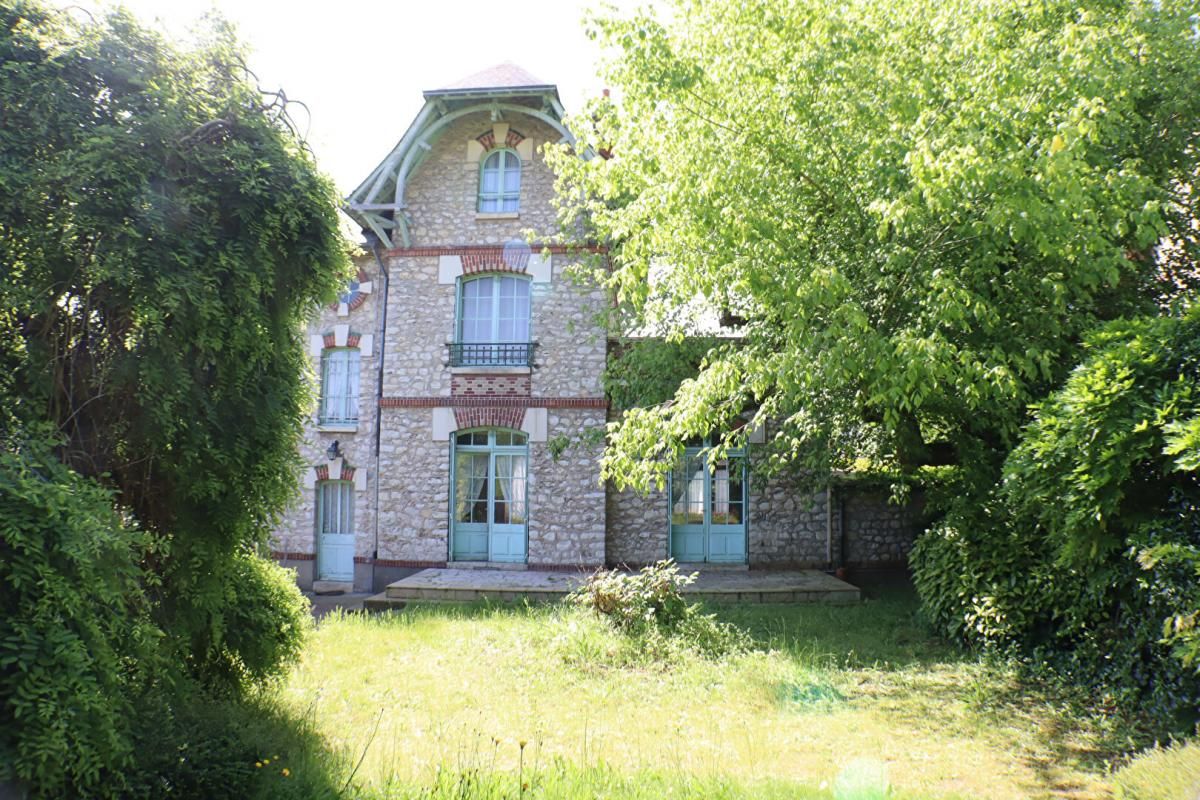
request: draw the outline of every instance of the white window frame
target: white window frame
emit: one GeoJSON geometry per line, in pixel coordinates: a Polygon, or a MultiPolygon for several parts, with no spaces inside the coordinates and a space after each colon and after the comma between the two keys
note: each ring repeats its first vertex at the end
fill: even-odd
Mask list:
{"type": "Polygon", "coordinates": [[[499,148],[487,152],[481,160],[477,209],[478,213],[519,213],[522,163],[519,153],[509,148],[499,148]],[[495,190],[485,190],[486,180],[488,175],[495,175],[495,190]],[[506,188],[511,175],[515,175],[515,188],[506,188]]]}
{"type": "Polygon", "coordinates": [[[528,366],[531,359],[532,325],[532,282],[528,276],[497,273],[460,279],[458,283],[458,296],[455,340],[458,345],[461,365],[528,366]],[[480,338],[468,340],[465,335],[467,327],[466,304],[467,287],[472,284],[481,284],[485,281],[491,281],[491,297],[489,302],[488,329],[480,338]],[[523,287],[524,293],[525,317],[517,317],[516,310],[518,294],[506,299],[503,295],[504,281],[511,281],[514,286],[523,287]],[[525,332],[524,337],[501,338],[501,323],[502,319],[523,320],[525,332]],[[503,317],[505,299],[512,301],[508,317],[503,317]]]}
{"type": "Polygon", "coordinates": [[[323,480],[316,483],[316,530],[318,537],[323,534],[342,535],[355,535],[354,514],[354,497],[355,489],[353,481],[343,480],[323,480]],[[327,520],[332,521],[336,529],[325,528],[327,520]],[[331,514],[326,514],[331,503],[335,506],[331,514]]]}
{"type": "Polygon", "coordinates": [[[328,348],[321,353],[321,387],[318,420],[321,426],[356,426],[358,421],[358,409],[361,357],[359,348],[328,348]]]}

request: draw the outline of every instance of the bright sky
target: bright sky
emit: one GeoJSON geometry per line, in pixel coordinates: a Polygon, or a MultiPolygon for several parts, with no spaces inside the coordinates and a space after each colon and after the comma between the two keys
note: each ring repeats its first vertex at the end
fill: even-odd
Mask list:
{"type": "MultiPolygon", "coordinates": [[[[315,2],[308,0],[124,0],[123,4],[144,21],[183,36],[192,23],[213,8],[236,25],[240,37],[252,50],[249,64],[267,89],[284,88],[289,98],[302,100],[313,113],[308,139],[324,171],[332,176],[345,196],[385,157],[422,105],[422,90],[437,88],[495,64],[511,60],[544,81],[557,84],[568,113],[581,107],[583,100],[604,88],[594,68],[600,55],[598,46],[586,37],[582,23],[585,9],[596,5],[596,0],[525,0],[520,3],[472,0],[415,0],[315,2]]],[[[298,107],[294,115],[302,125],[306,116],[298,107]]]]}

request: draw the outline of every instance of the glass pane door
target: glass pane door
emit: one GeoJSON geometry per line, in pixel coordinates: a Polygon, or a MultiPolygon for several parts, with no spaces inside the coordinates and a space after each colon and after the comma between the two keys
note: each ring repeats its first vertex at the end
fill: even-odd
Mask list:
{"type": "Polygon", "coordinates": [[[746,560],[744,515],[745,505],[744,457],[734,456],[714,463],[710,479],[708,516],[709,520],[708,561],[741,563],[746,560]]]}
{"type": "Polygon", "coordinates": [[[523,561],[525,554],[526,495],[525,490],[527,466],[527,456],[523,454],[494,453],[493,457],[494,485],[490,539],[490,559],[496,561],[523,561]]]}
{"type": "Polygon", "coordinates": [[[504,431],[471,431],[455,435],[453,496],[451,526],[453,560],[485,560],[523,562],[526,556],[528,459],[525,435],[516,432],[504,431]]]}
{"type": "Polygon", "coordinates": [[[745,517],[746,507],[745,456],[735,455],[713,462],[702,456],[703,448],[688,448],[681,464],[672,474],[670,500],[671,505],[670,554],[679,562],[711,562],[746,563],[746,536],[745,517]]]}
{"type": "Polygon", "coordinates": [[[453,557],[457,560],[486,560],[488,553],[489,502],[491,494],[491,482],[489,472],[490,455],[486,452],[457,451],[455,459],[455,476],[453,516],[454,534],[453,557]]]}

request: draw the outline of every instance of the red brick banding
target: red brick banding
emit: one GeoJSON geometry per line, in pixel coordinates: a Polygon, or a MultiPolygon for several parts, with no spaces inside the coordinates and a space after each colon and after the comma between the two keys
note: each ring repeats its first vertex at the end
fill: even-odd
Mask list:
{"type": "MultiPolygon", "coordinates": [[[[402,257],[406,256],[413,257],[452,255],[464,256],[469,253],[477,251],[488,251],[503,250],[495,245],[464,245],[424,246],[405,248],[394,248],[387,251],[388,256],[402,257]]],[[[555,255],[572,254],[581,252],[592,253],[606,253],[607,249],[604,245],[592,244],[574,246],[555,244],[549,245],[537,243],[530,244],[531,252],[536,253],[547,251],[555,255]]]]}
{"type": "Polygon", "coordinates": [[[548,397],[544,396],[516,397],[479,397],[461,396],[394,396],[380,398],[380,408],[418,408],[498,406],[524,408],[573,408],[608,409],[608,400],[603,397],[548,397]]]}
{"type": "Polygon", "coordinates": [[[456,374],[451,376],[451,392],[454,397],[529,397],[531,393],[531,382],[529,374],[518,375],[506,374],[472,374],[462,375],[456,374]]]}
{"type": "Polygon", "coordinates": [[[284,551],[276,551],[272,550],[270,555],[272,559],[278,560],[311,561],[315,560],[315,553],[307,553],[284,551]]]}

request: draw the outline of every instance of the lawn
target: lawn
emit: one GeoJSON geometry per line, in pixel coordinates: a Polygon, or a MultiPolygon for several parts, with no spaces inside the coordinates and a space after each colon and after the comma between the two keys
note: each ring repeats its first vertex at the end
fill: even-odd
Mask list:
{"type": "Polygon", "coordinates": [[[740,606],[715,609],[722,619],[744,628],[753,637],[753,650],[714,661],[684,652],[662,664],[631,659],[627,642],[581,610],[561,608],[419,606],[386,615],[334,615],[323,620],[283,693],[285,704],[309,719],[334,750],[358,767],[353,780],[369,796],[540,797],[878,797],[946,798],[1112,797],[1110,766],[1124,744],[1105,720],[1082,713],[1062,697],[1022,683],[1012,669],[963,654],[928,637],[917,621],[915,598],[893,591],[855,606],[740,606]]]}

